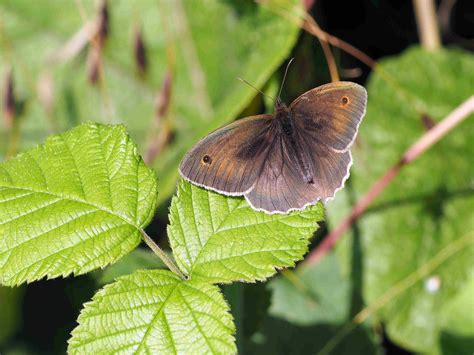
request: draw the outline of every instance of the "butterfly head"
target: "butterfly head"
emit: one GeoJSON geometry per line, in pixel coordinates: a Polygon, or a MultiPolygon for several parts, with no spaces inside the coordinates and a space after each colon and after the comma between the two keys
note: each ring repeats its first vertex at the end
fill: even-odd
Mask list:
{"type": "Polygon", "coordinates": [[[281,97],[277,97],[277,98],[275,101],[275,115],[278,115],[283,113],[287,113],[289,112],[289,108],[288,107],[280,98],[281,97]]]}
{"type": "Polygon", "coordinates": [[[286,78],[288,71],[289,68],[294,58],[291,58],[286,67],[282,82],[279,90],[278,95],[275,101],[275,115],[278,116],[282,114],[284,114],[285,117],[289,114],[289,109],[287,105],[281,100],[281,94],[286,78]]]}

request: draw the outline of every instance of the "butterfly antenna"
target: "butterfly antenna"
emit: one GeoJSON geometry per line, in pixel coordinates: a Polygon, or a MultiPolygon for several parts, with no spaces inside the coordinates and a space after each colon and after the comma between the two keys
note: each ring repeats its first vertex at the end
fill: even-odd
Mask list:
{"type": "Polygon", "coordinates": [[[274,98],[269,95],[266,94],[251,84],[246,80],[239,77],[237,77],[237,79],[248,85],[252,88],[256,90],[258,92],[262,94],[262,95],[267,97],[271,99],[271,100],[275,100],[274,98]]]}
{"type": "Polygon", "coordinates": [[[288,71],[291,64],[294,59],[295,58],[291,58],[288,63],[286,67],[284,75],[280,89],[278,95],[278,97],[279,99],[282,91],[283,86],[285,82],[288,71]]]}

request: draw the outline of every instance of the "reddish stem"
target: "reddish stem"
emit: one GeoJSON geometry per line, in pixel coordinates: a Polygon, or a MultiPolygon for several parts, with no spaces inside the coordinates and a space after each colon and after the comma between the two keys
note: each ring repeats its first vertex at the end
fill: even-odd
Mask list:
{"type": "Polygon", "coordinates": [[[152,125],[148,143],[144,159],[145,163],[152,164],[153,162],[163,149],[169,142],[171,135],[171,128],[169,124],[166,120],[170,105],[172,92],[172,81],[173,79],[171,69],[168,69],[165,74],[160,91],[158,94],[155,105],[155,119],[152,125]]]}
{"type": "Polygon", "coordinates": [[[396,176],[403,167],[413,161],[429,148],[470,115],[474,110],[474,96],[471,96],[434,127],[418,139],[403,155],[400,160],[385,173],[381,178],[376,181],[365,195],[357,202],[348,216],[330,233],[326,237],[316,249],[312,251],[304,262],[309,265],[319,262],[322,258],[344,234],[365,211],[374,200],[396,176]]]}

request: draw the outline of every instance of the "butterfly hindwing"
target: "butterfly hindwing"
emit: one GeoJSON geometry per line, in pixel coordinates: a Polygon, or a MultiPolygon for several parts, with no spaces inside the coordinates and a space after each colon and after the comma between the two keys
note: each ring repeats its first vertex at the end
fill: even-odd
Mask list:
{"type": "Polygon", "coordinates": [[[323,144],[319,144],[316,149],[312,158],[314,173],[314,183],[318,191],[319,197],[324,201],[331,199],[339,189],[343,187],[345,182],[349,176],[349,170],[352,163],[352,157],[350,151],[340,152],[336,152],[323,144]]]}
{"type": "Polygon", "coordinates": [[[350,151],[342,152],[336,152],[325,145],[316,141],[309,142],[305,139],[302,143],[301,148],[312,152],[310,160],[312,174],[312,179],[308,182],[304,180],[295,160],[297,153],[294,149],[301,149],[297,147],[293,147],[288,141],[279,137],[269,152],[263,168],[253,189],[244,196],[253,208],[271,213],[287,213],[293,210],[300,210],[315,203],[319,200],[326,201],[334,197],[336,191],[342,187],[349,175],[349,169],[352,162],[350,151]]]}
{"type": "Polygon", "coordinates": [[[253,208],[271,213],[286,213],[292,210],[302,209],[307,205],[316,203],[319,198],[319,191],[316,185],[305,182],[297,165],[295,159],[295,147],[290,144],[283,136],[276,137],[269,152],[263,168],[254,187],[245,197],[253,208]]]}

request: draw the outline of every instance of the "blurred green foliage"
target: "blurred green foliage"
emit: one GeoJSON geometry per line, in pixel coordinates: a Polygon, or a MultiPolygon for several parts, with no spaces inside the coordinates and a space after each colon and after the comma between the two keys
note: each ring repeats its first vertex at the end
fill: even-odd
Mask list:
{"type": "MultiPolygon", "coordinates": [[[[66,60],[60,57],[71,50],[65,44],[80,42],[80,29],[98,16],[97,3],[90,1],[69,2],[52,0],[0,0],[0,79],[12,68],[19,139],[17,150],[22,150],[43,141],[49,134],[62,131],[88,120],[110,123],[124,123],[144,155],[165,122],[172,130],[171,139],[153,163],[158,173],[161,203],[175,190],[178,162],[189,147],[208,132],[235,118],[242,112],[253,114],[261,108],[261,102],[254,90],[235,79],[241,76],[260,88],[267,84],[267,91],[274,96],[280,85],[280,65],[287,59],[300,33],[297,25],[250,1],[109,1],[109,33],[101,53],[103,77],[95,86],[89,81],[90,46],[86,35],[82,49],[66,60]],[[160,124],[156,123],[156,100],[167,74],[172,78],[170,110],[160,124]],[[147,68],[142,74],[134,60],[134,37],[139,28],[146,48],[147,68]],[[53,100],[50,107],[44,96],[50,88],[53,100]]],[[[403,170],[338,245],[336,256],[330,254],[321,263],[282,273],[267,285],[239,285],[225,286],[237,327],[237,345],[245,353],[300,354],[326,352],[337,354],[381,353],[383,336],[408,351],[449,354],[470,354],[474,349],[473,275],[474,143],[474,127],[471,117],[403,170]],[[378,302],[390,290],[398,291],[360,325],[352,325],[354,315],[378,302]]],[[[380,71],[372,73],[368,81],[369,107],[353,150],[354,162],[349,183],[328,206],[329,226],[335,227],[357,200],[427,129],[430,123],[436,123],[473,93],[474,61],[472,54],[459,49],[440,49],[431,53],[414,46],[400,54],[380,61],[380,71]]],[[[304,35],[294,50],[295,60],[284,93],[290,99],[328,77],[323,56],[315,38],[304,35]]],[[[17,337],[21,314],[22,290],[0,288],[0,352],[10,354],[11,349],[23,348],[23,339],[17,337]]],[[[140,268],[156,268],[148,252],[136,251],[104,271],[94,274],[99,285],[140,268]]],[[[4,123],[0,128],[0,156],[5,156],[15,137],[4,123]]],[[[288,9],[297,8],[297,0],[286,3],[288,9]]],[[[266,98],[267,110],[271,110],[272,102],[266,98]]]]}
{"type": "Polygon", "coordinates": [[[294,271],[287,270],[268,284],[272,292],[272,302],[269,312],[272,316],[282,318],[297,325],[307,325],[323,323],[332,324],[338,324],[348,320],[350,308],[350,282],[340,274],[339,266],[334,255],[330,255],[318,265],[312,265],[308,267],[302,267],[294,271]],[[331,275],[330,279],[327,275],[331,275]]]}
{"type": "MultiPolygon", "coordinates": [[[[124,123],[143,153],[154,136],[149,136],[155,120],[155,101],[167,73],[171,74],[172,86],[168,119],[173,133],[173,139],[156,160],[155,164],[160,180],[160,202],[173,192],[178,174],[177,166],[184,153],[202,136],[232,119],[243,110],[255,95],[255,91],[239,81],[237,77],[245,78],[258,87],[262,86],[288,55],[297,38],[298,26],[274,15],[271,11],[252,2],[214,1],[162,1],[144,0],[135,2],[120,0],[109,3],[108,35],[102,53],[103,80],[94,86],[88,79],[88,63],[90,56],[87,46],[69,60],[60,60],[69,50],[66,43],[81,42],[75,37],[86,22],[95,20],[96,13],[94,1],[81,1],[86,18],[81,18],[80,9],[66,1],[47,0],[33,3],[28,0],[1,0],[0,5],[3,22],[0,73],[5,73],[7,67],[12,65],[16,96],[25,103],[22,113],[20,147],[25,148],[44,140],[48,134],[70,128],[82,122],[91,120],[106,123],[124,123]],[[134,34],[137,28],[141,29],[143,42],[146,47],[147,71],[141,76],[134,60],[134,34]],[[54,92],[50,114],[38,98],[37,89],[41,84],[51,85],[54,92]]],[[[7,139],[0,141],[0,152],[5,152],[7,139]]],[[[296,1],[290,1],[287,7],[296,8],[296,1]]]]}

